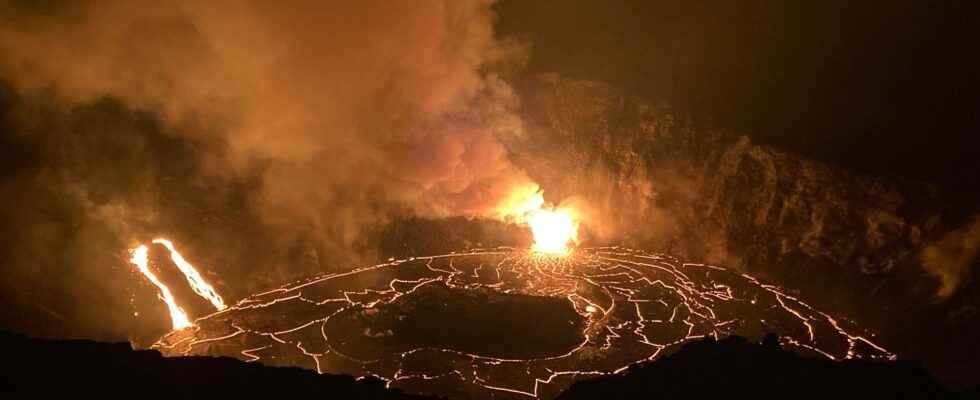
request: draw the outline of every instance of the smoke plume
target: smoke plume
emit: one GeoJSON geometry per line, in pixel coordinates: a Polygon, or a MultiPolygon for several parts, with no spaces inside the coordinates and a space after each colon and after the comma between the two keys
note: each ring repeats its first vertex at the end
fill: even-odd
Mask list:
{"type": "Polygon", "coordinates": [[[964,226],[948,233],[935,243],[923,249],[919,255],[928,272],[939,278],[941,285],[936,296],[942,299],[949,297],[964,281],[969,278],[980,250],[980,216],[974,216],[970,222],[964,226]]]}
{"type": "MultiPolygon", "coordinates": [[[[521,123],[511,112],[516,102],[508,86],[484,68],[507,61],[512,51],[494,40],[490,3],[449,1],[415,2],[372,1],[337,4],[317,1],[297,2],[288,7],[257,1],[191,3],[104,1],[50,13],[16,17],[22,24],[11,24],[3,35],[4,71],[22,91],[52,86],[70,99],[83,100],[109,95],[136,107],[159,112],[169,124],[202,124],[190,134],[203,130],[222,135],[231,151],[223,157],[235,167],[258,161],[271,162],[263,181],[268,186],[259,202],[272,220],[330,214],[332,229],[345,230],[368,215],[384,214],[383,205],[399,205],[424,215],[484,214],[522,174],[511,166],[496,136],[521,134],[521,123]]],[[[313,223],[320,229],[327,223],[321,219],[313,223]]]]}
{"type": "MultiPolygon", "coordinates": [[[[23,254],[42,254],[55,242],[83,248],[121,248],[158,231],[175,233],[206,244],[186,250],[200,257],[209,249],[253,254],[249,261],[275,270],[291,260],[275,260],[281,247],[316,270],[372,258],[370,235],[394,217],[495,216],[497,203],[517,187],[532,184],[525,174],[511,163],[503,142],[524,135],[514,92],[496,73],[521,65],[524,48],[495,39],[492,1],[293,1],[288,4],[259,1],[195,2],[106,0],[93,2],[0,3],[0,73],[8,103],[4,120],[12,134],[3,140],[29,149],[21,169],[11,171],[2,191],[35,206],[42,197],[56,204],[45,211],[30,207],[23,213],[11,213],[21,228],[3,233],[12,266],[4,281],[21,281],[32,262],[23,254]]],[[[40,256],[49,269],[62,272],[61,263],[78,263],[73,273],[96,290],[119,282],[91,282],[103,263],[119,263],[106,255],[86,258],[66,248],[64,257],[40,256]]],[[[249,276],[247,265],[225,265],[237,260],[211,259],[210,265],[249,276]]],[[[59,291],[61,283],[47,283],[59,291]]]]}

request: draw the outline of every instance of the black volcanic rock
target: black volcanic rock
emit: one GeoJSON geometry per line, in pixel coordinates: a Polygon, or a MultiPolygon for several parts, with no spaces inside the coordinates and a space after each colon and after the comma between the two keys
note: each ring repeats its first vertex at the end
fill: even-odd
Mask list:
{"type": "Polygon", "coordinates": [[[166,358],[154,350],[135,350],[127,343],[111,344],[80,340],[54,340],[32,339],[19,335],[0,332],[0,352],[3,356],[0,371],[0,394],[17,398],[53,398],[64,395],[80,398],[156,398],[181,399],[206,398],[218,399],[235,398],[297,398],[370,399],[424,399],[432,397],[408,395],[396,390],[386,389],[382,381],[370,378],[357,380],[349,376],[322,374],[298,368],[267,367],[256,363],[247,363],[227,357],[192,357],[166,358]]]}
{"type": "Polygon", "coordinates": [[[711,398],[748,399],[925,399],[950,398],[955,396],[943,388],[916,363],[903,361],[885,363],[861,361],[836,362],[823,359],[805,358],[780,349],[774,337],[760,344],[751,343],[740,337],[732,336],[719,341],[709,338],[687,344],[676,353],[654,362],[635,366],[623,375],[606,376],[577,382],[557,398],[563,400],[590,399],[703,399],[711,398]]]}
{"type": "Polygon", "coordinates": [[[572,350],[583,341],[582,332],[584,321],[565,299],[452,288],[441,283],[421,286],[410,296],[404,296],[388,304],[380,305],[369,314],[358,308],[352,308],[334,315],[323,327],[324,335],[337,339],[332,345],[337,351],[363,359],[379,358],[385,354],[409,351],[414,348],[432,348],[447,349],[485,356],[513,359],[558,356],[572,350]],[[365,333],[359,335],[350,332],[365,333]]]}
{"type": "Polygon", "coordinates": [[[922,269],[916,253],[961,224],[970,207],[930,185],[896,178],[858,175],[837,167],[749,141],[749,137],[711,127],[710,123],[680,117],[667,105],[628,95],[621,90],[601,83],[547,75],[528,81],[523,87],[524,115],[533,134],[515,146],[515,158],[556,200],[575,195],[585,196],[590,206],[605,207],[609,223],[616,228],[615,244],[643,248],[653,248],[686,258],[731,266],[738,264],[793,288],[819,287],[830,301],[857,292],[879,297],[912,295],[927,301],[940,285],[922,269]],[[893,279],[886,288],[876,288],[882,279],[899,274],[913,279],[893,279]]]}
{"type": "MultiPolygon", "coordinates": [[[[57,396],[96,396],[100,398],[282,398],[389,399],[423,399],[428,397],[407,395],[399,391],[386,389],[381,381],[315,373],[297,368],[270,367],[223,357],[162,357],[157,351],[135,351],[126,343],[111,344],[77,340],[41,340],[8,333],[0,333],[0,350],[4,356],[0,370],[0,394],[7,398],[53,398],[57,396]]],[[[838,362],[802,357],[779,348],[774,339],[758,345],[737,336],[717,341],[710,338],[688,344],[675,353],[656,361],[635,366],[623,375],[613,375],[577,382],[558,398],[563,399],[721,398],[854,398],[970,398],[976,391],[955,394],[944,389],[915,363],[854,361],[838,362]]]]}

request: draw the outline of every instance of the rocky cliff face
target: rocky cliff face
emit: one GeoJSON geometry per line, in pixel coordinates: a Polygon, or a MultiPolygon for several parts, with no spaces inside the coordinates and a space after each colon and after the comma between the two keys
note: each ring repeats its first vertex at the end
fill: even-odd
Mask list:
{"type": "Polygon", "coordinates": [[[920,262],[921,251],[964,223],[967,214],[950,206],[958,201],[929,185],[909,181],[855,175],[843,169],[751,142],[748,138],[677,116],[667,106],[630,96],[608,85],[549,75],[519,83],[529,135],[513,146],[517,162],[542,184],[547,197],[556,202],[574,195],[587,207],[587,234],[591,241],[631,244],[671,252],[683,257],[739,267],[797,291],[819,305],[858,319],[885,335],[901,351],[904,346],[915,354],[924,337],[910,337],[904,324],[935,325],[954,324],[956,333],[967,339],[977,327],[964,327],[965,316],[976,315],[977,292],[965,273],[953,278],[960,289],[952,298],[937,300],[936,294],[943,282],[920,262]]]}

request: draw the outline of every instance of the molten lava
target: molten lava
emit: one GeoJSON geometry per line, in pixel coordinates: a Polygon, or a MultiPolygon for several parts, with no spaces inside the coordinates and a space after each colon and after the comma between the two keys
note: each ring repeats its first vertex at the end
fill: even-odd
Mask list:
{"type": "Polygon", "coordinates": [[[162,238],[157,238],[151,242],[163,245],[168,249],[171,255],[171,259],[186,278],[188,283],[194,291],[196,293],[207,300],[219,311],[223,310],[227,307],[224,303],[222,298],[216,292],[212,286],[205,281],[194,267],[184,259],[169,240],[162,238]]]}
{"type": "MultiPolygon", "coordinates": [[[[158,297],[166,303],[171,317],[173,329],[177,330],[193,326],[189,319],[187,314],[177,303],[169,288],[149,269],[148,246],[141,245],[129,251],[133,254],[130,261],[149,281],[159,289],[160,293],[158,297]]],[[[167,248],[174,263],[183,274],[194,292],[209,301],[218,311],[225,310],[227,307],[222,299],[211,285],[207,283],[194,267],[188,262],[183,257],[175,248],[171,241],[163,238],[157,238],[151,242],[160,244],[167,248]]]]}
{"type": "Polygon", "coordinates": [[[167,306],[171,317],[173,330],[178,330],[193,326],[184,310],[178,306],[174,297],[167,286],[161,282],[153,272],[148,267],[148,247],[145,245],[141,245],[131,251],[132,255],[130,262],[135,265],[140,272],[153,284],[159,289],[160,293],[158,296],[167,306]]]}
{"type": "Polygon", "coordinates": [[[535,184],[515,191],[500,208],[500,214],[506,219],[513,219],[518,223],[530,226],[535,242],[531,249],[537,252],[555,255],[566,255],[571,251],[570,246],[577,242],[578,225],[579,223],[577,214],[570,208],[554,208],[546,205],[542,193],[535,184]]]}
{"type": "Polygon", "coordinates": [[[387,386],[412,393],[431,394],[453,398],[550,400],[576,381],[590,377],[625,372],[636,364],[656,360],[695,340],[739,335],[756,340],[771,332],[777,335],[782,346],[810,356],[834,360],[856,359],[891,360],[896,357],[856,324],[821,311],[780,288],[734,269],[684,262],[668,255],[618,247],[580,247],[562,257],[541,257],[524,249],[498,247],[489,249],[471,249],[431,256],[415,256],[344,272],[332,271],[248,296],[225,310],[195,320],[196,328],[173,332],[153,346],[168,356],[202,355],[225,356],[277,366],[301,367],[324,373],[380,378],[387,386]],[[513,320],[488,314],[483,301],[499,305],[520,301],[537,328],[553,335],[503,335],[489,344],[476,332],[498,332],[495,323],[513,320]],[[548,340],[546,352],[519,339],[543,337],[548,340]],[[439,325],[422,329],[411,322],[422,316],[439,325]],[[565,308],[538,308],[545,297],[550,304],[565,303],[565,308]],[[573,315],[535,311],[568,309],[573,315]],[[470,299],[458,301],[445,296],[462,296],[470,299]],[[439,330],[438,339],[424,336],[439,330]],[[453,325],[459,321],[470,321],[470,325],[453,325]],[[564,344],[554,347],[550,337],[564,344]]]}
{"type": "Polygon", "coordinates": [[[535,242],[532,248],[536,251],[551,254],[566,254],[570,251],[569,245],[577,240],[577,222],[571,212],[567,210],[554,210],[540,209],[532,212],[527,219],[527,223],[531,228],[535,242]]]}

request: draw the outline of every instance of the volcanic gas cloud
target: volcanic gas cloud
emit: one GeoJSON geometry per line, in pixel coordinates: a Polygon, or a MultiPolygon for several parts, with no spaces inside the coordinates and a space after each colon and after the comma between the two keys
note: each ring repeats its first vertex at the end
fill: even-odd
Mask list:
{"type": "MultiPolygon", "coordinates": [[[[528,44],[495,35],[493,1],[360,1],[341,4],[299,0],[288,7],[252,0],[224,2],[165,2],[105,0],[81,3],[0,2],[0,65],[0,90],[12,92],[11,116],[41,167],[18,170],[0,190],[13,202],[39,203],[27,213],[5,212],[12,226],[37,226],[37,230],[7,229],[12,251],[7,261],[10,270],[38,276],[59,273],[63,259],[74,259],[78,280],[40,280],[55,301],[81,291],[108,305],[113,315],[128,316],[141,306],[125,294],[111,296],[130,281],[127,268],[112,268],[113,251],[162,235],[184,246],[206,244],[227,249],[206,264],[223,282],[209,282],[174,259],[193,289],[219,310],[221,302],[213,287],[230,286],[246,292],[290,278],[379,260],[378,240],[391,222],[415,218],[492,218],[530,225],[541,238],[536,250],[561,254],[576,238],[580,216],[553,197],[546,201],[536,180],[511,161],[511,148],[529,135],[520,116],[521,104],[509,82],[530,54],[528,44]],[[44,251],[50,242],[64,243],[65,254],[56,256],[44,251]]],[[[89,332],[125,338],[137,322],[89,323],[95,318],[75,318],[89,332]]],[[[167,283],[164,276],[156,276],[155,288],[167,283]]]]}

